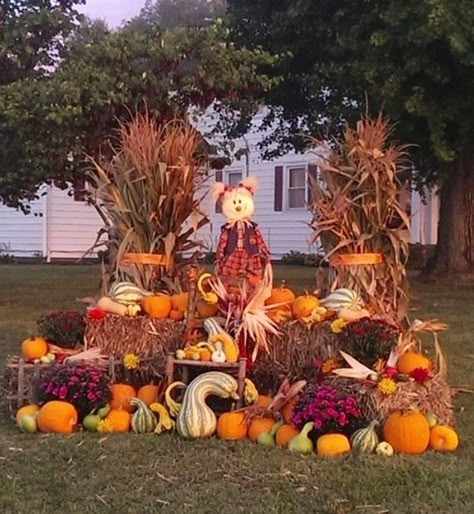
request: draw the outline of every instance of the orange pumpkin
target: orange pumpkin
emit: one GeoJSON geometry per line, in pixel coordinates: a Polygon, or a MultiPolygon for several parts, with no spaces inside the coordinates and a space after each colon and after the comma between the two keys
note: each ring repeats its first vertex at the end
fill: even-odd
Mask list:
{"type": "Polygon", "coordinates": [[[16,421],[18,425],[19,421],[23,416],[27,415],[35,417],[38,413],[40,409],[39,405],[34,404],[30,404],[22,407],[16,412],[16,421]]]}
{"type": "Polygon", "coordinates": [[[184,318],[184,312],[179,310],[173,309],[172,309],[169,314],[169,318],[175,321],[182,321],[184,318]]]}
{"type": "Polygon", "coordinates": [[[244,439],[247,434],[247,425],[245,421],[245,414],[242,412],[226,412],[219,417],[217,425],[217,434],[219,438],[226,440],[237,440],[244,439]]]}
{"type": "Polygon", "coordinates": [[[111,387],[112,399],[110,403],[111,409],[122,409],[132,413],[133,409],[129,402],[131,398],[136,396],[135,389],[131,386],[127,384],[113,384],[111,387]]]}
{"type": "Polygon", "coordinates": [[[293,302],[292,311],[295,316],[299,318],[306,317],[310,315],[315,308],[319,307],[319,301],[317,297],[307,294],[297,297],[295,301],[293,302]]]}
{"type": "Polygon", "coordinates": [[[293,425],[293,424],[292,420],[294,411],[297,401],[297,397],[295,397],[289,401],[285,404],[281,410],[281,414],[285,422],[285,424],[293,425]]]}
{"type": "Polygon", "coordinates": [[[216,304],[210,304],[202,300],[201,300],[196,303],[196,308],[198,315],[202,318],[206,318],[215,316],[218,312],[218,305],[216,304]]]}
{"type": "Polygon", "coordinates": [[[265,302],[266,305],[279,304],[291,304],[296,298],[294,293],[290,288],[285,287],[285,283],[283,280],[280,286],[281,287],[273,288],[270,296],[265,302]]]}
{"type": "Polygon", "coordinates": [[[259,435],[265,433],[270,432],[276,421],[272,418],[254,418],[250,423],[248,430],[248,438],[254,442],[258,439],[259,435]]]}
{"type": "Polygon", "coordinates": [[[343,454],[349,452],[351,448],[349,439],[345,435],[341,434],[326,434],[321,436],[317,440],[317,454],[323,456],[331,456],[343,454]]]}
{"type": "Polygon", "coordinates": [[[157,385],[151,384],[147,384],[138,389],[137,397],[141,400],[147,405],[149,406],[150,404],[158,401],[158,395],[159,389],[157,385]]]}
{"type": "Polygon", "coordinates": [[[44,338],[40,337],[30,337],[22,342],[21,347],[22,356],[26,360],[34,360],[39,359],[48,353],[48,346],[47,342],[44,338]]]}
{"type": "Polygon", "coordinates": [[[399,410],[393,412],[386,418],[383,429],[384,439],[393,447],[395,451],[411,454],[418,454],[423,452],[427,449],[430,439],[430,429],[429,424],[426,418],[422,413],[415,411],[410,411],[403,413],[399,410]]]}
{"type": "Polygon", "coordinates": [[[172,295],[171,298],[172,310],[176,310],[184,313],[187,309],[188,303],[188,293],[186,292],[181,292],[172,295]]]}
{"type": "Polygon", "coordinates": [[[267,408],[270,404],[273,398],[267,395],[263,395],[259,394],[258,397],[257,402],[256,400],[255,405],[263,408],[267,408]]]}
{"type": "Polygon", "coordinates": [[[144,297],[142,301],[142,306],[143,310],[147,313],[149,317],[154,318],[163,319],[168,317],[172,309],[171,297],[166,294],[161,293],[156,295],[144,297]]]}
{"type": "Polygon", "coordinates": [[[430,438],[430,445],[434,450],[443,451],[452,451],[456,450],[459,444],[459,440],[458,435],[454,429],[450,427],[443,425],[436,425],[431,429],[430,438]]]}
{"type": "Polygon", "coordinates": [[[71,403],[63,401],[58,401],[54,400],[46,403],[41,407],[37,416],[37,426],[41,432],[50,433],[72,433],[75,426],[78,420],[78,415],[76,409],[71,403]]]}
{"type": "Polygon", "coordinates": [[[200,360],[203,361],[211,361],[212,359],[212,355],[210,351],[206,349],[202,349],[199,354],[200,356],[200,360]]]}
{"type": "Polygon", "coordinates": [[[281,447],[286,447],[290,440],[294,437],[300,433],[294,426],[287,424],[283,424],[276,432],[275,440],[277,445],[281,447]]]}
{"type": "Polygon", "coordinates": [[[111,423],[112,427],[114,432],[128,432],[130,428],[131,420],[131,414],[125,410],[121,409],[111,409],[105,419],[111,423]]]}
{"type": "Polygon", "coordinates": [[[428,357],[421,353],[414,351],[408,351],[401,355],[397,363],[398,372],[409,375],[412,371],[418,368],[431,369],[432,365],[431,361],[428,357]]]}

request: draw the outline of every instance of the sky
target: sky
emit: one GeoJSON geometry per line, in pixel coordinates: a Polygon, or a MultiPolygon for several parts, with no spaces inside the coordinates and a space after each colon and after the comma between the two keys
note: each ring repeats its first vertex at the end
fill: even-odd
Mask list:
{"type": "Polygon", "coordinates": [[[105,19],[109,26],[114,27],[120,25],[123,20],[129,19],[138,14],[145,3],[145,0],[87,0],[86,5],[81,7],[80,11],[92,18],[98,18],[105,19]]]}

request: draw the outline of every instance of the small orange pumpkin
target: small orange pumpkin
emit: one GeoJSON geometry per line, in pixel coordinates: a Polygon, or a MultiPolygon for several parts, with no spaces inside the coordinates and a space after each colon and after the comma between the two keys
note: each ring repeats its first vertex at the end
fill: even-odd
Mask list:
{"type": "Polygon", "coordinates": [[[326,434],[321,436],[317,440],[317,454],[323,456],[331,456],[343,454],[349,452],[351,448],[349,439],[345,435],[341,434],[326,434]]]}
{"type": "Polygon", "coordinates": [[[259,435],[265,433],[270,432],[276,421],[272,418],[254,418],[250,423],[248,430],[248,438],[253,442],[257,441],[259,435]]]}
{"type": "Polygon", "coordinates": [[[34,404],[30,404],[22,407],[16,412],[16,416],[15,416],[17,424],[18,424],[21,418],[22,417],[26,415],[36,417],[40,409],[39,405],[34,404]]]}
{"type": "Polygon", "coordinates": [[[290,304],[294,301],[296,297],[293,291],[285,286],[285,282],[283,280],[280,287],[273,288],[270,296],[265,302],[266,305],[279,304],[286,304],[286,305],[290,304]]]}
{"type": "Polygon", "coordinates": [[[172,295],[171,298],[172,310],[174,310],[182,312],[186,312],[188,305],[188,293],[186,292],[181,292],[172,295]]]}
{"type": "Polygon", "coordinates": [[[421,353],[414,351],[410,350],[401,355],[397,363],[398,372],[409,375],[412,371],[418,368],[431,369],[432,367],[432,362],[428,357],[421,353]]]}
{"type": "Polygon", "coordinates": [[[458,435],[454,429],[450,427],[443,425],[436,425],[431,429],[430,438],[430,445],[434,450],[443,451],[452,451],[456,450],[459,444],[459,440],[458,435]]]}
{"type": "Polygon", "coordinates": [[[157,385],[151,384],[147,384],[138,389],[137,397],[141,400],[147,405],[149,406],[150,404],[158,401],[158,395],[159,389],[157,385]]]}
{"type": "Polygon", "coordinates": [[[427,449],[430,439],[430,429],[429,424],[426,418],[422,413],[415,411],[402,412],[399,410],[393,412],[386,418],[383,429],[384,439],[393,447],[395,451],[411,454],[418,454],[423,452],[427,449]]]}
{"type": "Polygon", "coordinates": [[[290,440],[294,437],[300,433],[294,426],[287,424],[283,424],[276,432],[275,440],[277,445],[281,447],[286,447],[290,440]]]}
{"type": "Polygon", "coordinates": [[[37,425],[40,431],[46,433],[72,433],[75,426],[78,420],[78,414],[74,406],[68,402],[56,400],[45,403],[42,407],[41,407],[37,416],[37,425]]]}
{"type": "Polygon", "coordinates": [[[264,408],[267,408],[270,404],[272,400],[272,397],[265,395],[259,394],[258,397],[257,401],[255,403],[256,406],[264,408]]]}
{"type": "Polygon", "coordinates": [[[182,321],[184,318],[184,312],[180,310],[172,309],[169,314],[169,318],[175,321],[182,321]]]}
{"type": "Polygon", "coordinates": [[[48,346],[47,342],[44,338],[40,337],[30,337],[22,342],[21,347],[22,356],[27,360],[34,360],[39,359],[48,353],[48,346]]]}
{"type": "Polygon", "coordinates": [[[201,300],[196,303],[196,308],[198,315],[202,318],[206,318],[215,316],[218,312],[218,305],[216,304],[210,304],[202,300],[201,300]]]}
{"type": "Polygon", "coordinates": [[[144,297],[142,301],[142,307],[145,312],[152,318],[163,319],[168,317],[172,308],[171,297],[166,294],[161,293],[156,295],[144,297]]]}
{"type": "Polygon", "coordinates": [[[311,315],[312,311],[318,307],[319,307],[319,301],[317,297],[307,293],[303,295],[298,297],[297,297],[295,301],[293,302],[292,311],[295,316],[299,318],[306,317],[311,315]]]}
{"type": "Polygon", "coordinates": [[[200,360],[203,361],[210,361],[212,360],[212,356],[211,352],[207,349],[202,349],[199,354],[200,356],[200,360]]]}
{"type": "Polygon", "coordinates": [[[219,417],[217,425],[217,434],[219,438],[226,440],[237,440],[244,439],[247,434],[247,425],[245,421],[245,414],[242,412],[226,412],[219,417]]]}
{"type": "Polygon", "coordinates": [[[131,398],[136,396],[135,389],[131,386],[127,384],[122,384],[118,383],[111,386],[112,399],[110,403],[111,409],[122,409],[132,413],[133,409],[129,402],[131,398]]]}
{"type": "Polygon", "coordinates": [[[112,427],[114,432],[128,432],[130,428],[131,420],[131,414],[123,409],[111,409],[105,419],[111,423],[112,427]]]}

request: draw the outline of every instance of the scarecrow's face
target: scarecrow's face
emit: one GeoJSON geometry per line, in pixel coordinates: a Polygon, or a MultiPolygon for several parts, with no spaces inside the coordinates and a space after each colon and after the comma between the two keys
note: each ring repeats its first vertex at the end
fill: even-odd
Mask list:
{"type": "Polygon", "coordinates": [[[222,204],[222,210],[227,222],[249,219],[254,215],[255,208],[252,194],[244,187],[238,187],[226,192],[225,192],[222,204]]]}

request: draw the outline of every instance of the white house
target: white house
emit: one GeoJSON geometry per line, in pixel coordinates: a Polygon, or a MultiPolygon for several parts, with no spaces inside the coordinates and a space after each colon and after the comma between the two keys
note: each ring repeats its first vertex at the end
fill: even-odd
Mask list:
{"type": "MultiPolygon", "coordinates": [[[[215,171],[215,178],[231,185],[237,183],[249,173],[258,177],[259,187],[255,196],[256,210],[254,218],[259,225],[269,245],[273,258],[278,259],[291,250],[309,253],[316,251],[308,242],[311,231],[308,225],[312,217],[305,206],[308,195],[309,175],[316,170],[311,164],[315,157],[313,153],[297,154],[291,153],[272,161],[263,161],[257,147],[263,135],[258,131],[259,117],[257,116],[250,131],[245,137],[235,141],[236,148],[247,149],[247,154],[221,171],[215,171]]],[[[49,261],[57,259],[78,259],[84,256],[93,245],[102,224],[97,212],[80,197],[53,187],[45,187],[39,200],[32,202],[30,215],[26,215],[13,209],[0,205],[0,253],[23,257],[41,256],[49,261]]],[[[411,242],[430,244],[436,244],[439,204],[437,195],[429,195],[426,206],[417,193],[413,193],[411,199],[412,225],[411,242]]],[[[204,208],[212,222],[197,235],[211,250],[215,247],[224,219],[208,196],[204,208]]]]}

